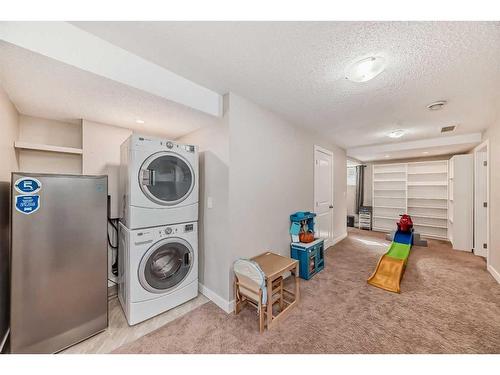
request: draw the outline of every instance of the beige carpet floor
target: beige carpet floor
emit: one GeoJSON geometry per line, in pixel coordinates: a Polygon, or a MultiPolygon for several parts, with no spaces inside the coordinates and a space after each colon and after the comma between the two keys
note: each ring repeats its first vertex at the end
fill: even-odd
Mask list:
{"type": "Polygon", "coordinates": [[[368,285],[366,281],[374,269],[380,255],[385,252],[389,243],[382,234],[351,230],[349,237],[326,252],[326,269],[309,281],[301,281],[302,298],[299,306],[275,328],[262,334],[258,334],[257,317],[254,309],[248,307],[239,315],[227,314],[210,302],[145,336],[116,350],[115,353],[500,353],[500,286],[487,271],[484,259],[468,253],[452,250],[447,242],[431,241],[429,248],[413,247],[401,286],[402,294],[390,293],[368,285]]]}

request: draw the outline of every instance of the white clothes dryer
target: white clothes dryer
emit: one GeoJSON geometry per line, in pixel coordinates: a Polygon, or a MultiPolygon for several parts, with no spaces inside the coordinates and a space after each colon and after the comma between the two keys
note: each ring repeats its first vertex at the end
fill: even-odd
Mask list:
{"type": "Polygon", "coordinates": [[[146,228],[154,226],[188,222],[198,220],[198,204],[199,198],[198,175],[198,146],[181,144],[172,141],[133,134],[121,146],[120,187],[120,196],[122,209],[121,220],[128,229],[146,228]]]}

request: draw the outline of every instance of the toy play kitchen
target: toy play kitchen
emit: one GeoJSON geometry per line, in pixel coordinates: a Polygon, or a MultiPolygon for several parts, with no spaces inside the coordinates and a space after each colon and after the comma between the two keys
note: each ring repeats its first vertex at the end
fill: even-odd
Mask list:
{"type": "Polygon", "coordinates": [[[315,238],[314,225],[314,219],[317,214],[310,212],[304,212],[300,211],[290,215],[290,223],[291,221],[290,232],[292,241],[291,246],[291,258],[299,260],[299,276],[307,281],[313,276],[324,268],[324,240],[320,238],[315,238]]]}

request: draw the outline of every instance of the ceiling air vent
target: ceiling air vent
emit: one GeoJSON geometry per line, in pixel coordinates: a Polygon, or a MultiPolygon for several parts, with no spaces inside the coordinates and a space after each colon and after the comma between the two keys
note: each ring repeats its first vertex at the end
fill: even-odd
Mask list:
{"type": "Polygon", "coordinates": [[[454,125],[450,126],[446,126],[441,128],[441,133],[453,132],[456,128],[456,126],[454,125]]]}

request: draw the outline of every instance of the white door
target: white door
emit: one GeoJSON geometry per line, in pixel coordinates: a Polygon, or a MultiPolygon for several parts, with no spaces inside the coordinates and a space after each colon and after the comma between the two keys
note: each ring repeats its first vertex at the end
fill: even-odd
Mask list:
{"type": "Polygon", "coordinates": [[[315,146],[314,167],[314,210],[316,214],[316,235],[325,239],[325,248],[332,245],[333,241],[333,153],[318,146],[315,146]]]}
{"type": "Polygon", "coordinates": [[[488,183],[487,171],[488,173],[487,160],[487,154],[486,150],[481,150],[476,153],[475,168],[475,202],[474,237],[474,254],[480,256],[487,257],[488,249],[488,193],[487,189],[488,183]]]}

